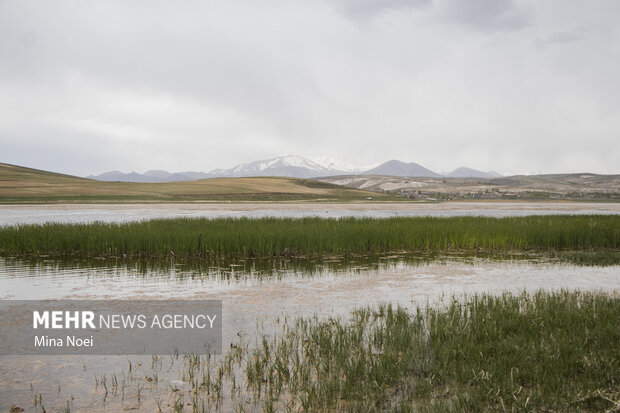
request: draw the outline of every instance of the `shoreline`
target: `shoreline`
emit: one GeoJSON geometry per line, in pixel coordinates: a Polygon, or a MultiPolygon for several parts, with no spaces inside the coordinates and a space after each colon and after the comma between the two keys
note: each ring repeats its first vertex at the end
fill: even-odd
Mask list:
{"type": "Polygon", "coordinates": [[[318,201],[285,201],[281,202],[265,201],[231,201],[157,202],[131,202],[55,203],[48,202],[42,203],[14,203],[0,204],[0,209],[22,209],[26,207],[30,208],[71,210],[72,209],[99,209],[104,208],[112,210],[138,208],[143,206],[158,207],[162,209],[215,210],[263,210],[266,206],[274,210],[288,210],[292,209],[303,210],[323,209],[327,207],[336,210],[408,210],[423,209],[446,210],[457,210],[465,206],[483,210],[487,207],[510,206],[530,207],[536,209],[552,209],[562,205],[562,209],[575,210],[581,207],[604,207],[612,209],[620,215],[620,202],[600,201],[592,201],[550,200],[538,201],[510,200],[469,200],[465,201],[443,201],[439,202],[423,201],[348,202],[318,201]]]}

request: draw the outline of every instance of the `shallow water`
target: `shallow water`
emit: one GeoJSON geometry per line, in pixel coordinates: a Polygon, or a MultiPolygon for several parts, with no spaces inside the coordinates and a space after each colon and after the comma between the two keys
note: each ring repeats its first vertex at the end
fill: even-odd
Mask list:
{"type": "MultiPolygon", "coordinates": [[[[255,337],[258,324],[267,333],[275,331],[284,319],[316,314],[320,317],[345,316],[353,308],[387,302],[411,308],[441,302],[442,297],[462,297],[466,294],[568,289],[599,290],[620,294],[620,267],[585,267],[562,264],[530,262],[526,260],[512,261],[497,261],[475,258],[455,258],[414,264],[396,258],[383,264],[336,270],[325,267],[318,268],[310,274],[302,270],[287,270],[272,276],[261,273],[239,273],[231,277],[229,269],[199,274],[173,266],[168,269],[144,273],[130,267],[61,268],[50,262],[27,264],[14,260],[0,260],[0,299],[105,299],[217,299],[223,301],[224,349],[240,336],[255,337]]],[[[151,357],[103,356],[24,356],[14,357],[0,356],[0,412],[15,404],[34,412],[33,396],[41,393],[48,412],[60,408],[74,395],[72,411],[123,410],[154,411],[154,395],[145,394],[139,403],[136,394],[105,398],[100,387],[95,389],[95,376],[119,374],[127,370],[128,359],[143,366],[134,365],[134,370],[144,375],[152,361],[151,357]]],[[[178,370],[170,360],[170,366],[162,369],[160,379],[169,393],[170,385],[180,379],[178,370]]]]}
{"type": "Polygon", "coordinates": [[[217,218],[226,217],[302,217],[315,216],[327,218],[354,217],[369,217],[382,218],[396,216],[487,216],[497,217],[558,214],[620,214],[620,203],[548,202],[444,202],[440,203],[367,203],[336,204],[324,203],[238,203],[232,204],[218,203],[170,204],[106,204],[24,205],[0,205],[0,226],[23,224],[38,224],[48,222],[71,223],[81,223],[97,221],[108,222],[127,222],[158,218],[197,217],[217,218]]]}

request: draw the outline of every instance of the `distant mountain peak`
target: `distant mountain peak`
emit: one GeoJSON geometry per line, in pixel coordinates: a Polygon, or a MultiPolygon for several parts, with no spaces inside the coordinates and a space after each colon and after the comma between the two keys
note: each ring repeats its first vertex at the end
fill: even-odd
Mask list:
{"type": "Polygon", "coordinates": [[[284,155],[266,159],[243,163],[228,169],[218,169],[211,172],[210,175],[215,176],[230,176],[234,177],[249,176],[282,176],[307,178],[342,174],[347,172],[326,166],[309,158],[299,155],[284,155]]]}
{"type": "Polygon", "coordinates": [[[173,174],[169,172],[164,170],[150,170],[143,173],[144,176],[149,176],[157,178],[166,178],[173,174]]]}
{"type": "Polygon", "coordinates": [[[413,162],[407,163],[393,159],[362,173],[366,175],[384,175],[410,177],[441,177],[441,175],[413,162]]]}
{"type": "Polygon", "coordinates": [[[149,182],[170,182],[222,177],[276,176],[306,178],[313,178],[342,175],[382,175],[408,177],[425,177],[438,178],[443,176],[452,177],[470,177],[489,178],[502,176],[494,172],[484,172],[464,167],[460,167],[448,174],[441,175],[413,162],[408,163],[394,159],[390,160],[372,168],[357,168],[335,160],[329,157],[311,158],[295,154],[288,154],[265,159],[242,163],[227,169],[215,169],[208,172],[185,172],[171,173],[164,170],[150,170],[141,174],[135,172],[125,173],[118,171],[107,172],[97,176],[90,175],[88,178],[106,181],[149,182]]]}
{"type": "Polygon", "coordinates": [[[501,177],[502,175],[494,171],[486,172],[470,168],[464,167],[460,167],[446,175],[449,177],[462,178],[488,178],[501,177]]]}
{"type": "Polygon", "coordinates": [[[359,172],[366,168],[357,167],[340,161],[327,156],[323,157],[313,158],[307,158],[328,169],[337,170],[348,172],[352,173],[359,172]]]}
{"type": "Polygon", "coordinates": [[[161,170],[151,170],[141,174],[136,172],[126,173],[115,171],[106,172],[96,176],[90,175],[86,178],[102,181],[140,182],[144,183],[165,182],[187,181],[190,180],[203,179],[209,177],[205,172],[190,172],[172,173],[161,170]]]}

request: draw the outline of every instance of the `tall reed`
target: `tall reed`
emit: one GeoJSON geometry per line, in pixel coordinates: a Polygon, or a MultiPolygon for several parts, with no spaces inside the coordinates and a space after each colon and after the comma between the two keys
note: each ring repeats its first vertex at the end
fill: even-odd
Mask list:
{"type": "Polygon", "coordinates": [[[501,218],[479,217],[457,217],[443,218],[427,217],[378,219],[362,218],[325,219],[321,218],[236,218],[215,219],[193,218],[159,219],[141,222],[123,223],[60,224],[54,223],[5,227],[0,229],[0,252],[8,254],[107,256],[249,257],[372,254],[389,252],[442,251],[508,251],[617,250],[620,246],[620,216],[591,215],[587,216],[536,216],[501,218]]]}

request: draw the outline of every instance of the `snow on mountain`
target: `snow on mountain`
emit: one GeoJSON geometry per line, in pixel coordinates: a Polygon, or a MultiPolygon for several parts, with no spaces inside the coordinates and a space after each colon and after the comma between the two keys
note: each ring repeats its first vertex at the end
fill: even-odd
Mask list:
{"type": "Polygon", "coordinates": [[[334,159],[330,157],[319,157],[315,158],[307,158],[322,166],[327,169],[341,171],[349,173],[356,173],[364,169],[364,168],[357,167],[334,159]]]}
{"type": "Polygon", "coordinates": [[[255,161],[241,164],[228,169],[219,169],[211,171],[209,175],[215,177],[232,177],[255,176],[281,176],[307,178],[323,176],[336,175],[347,173],[348,171],[342,170],[315,161],[300,155],[285,155],[268,159],[255,161]]]}

